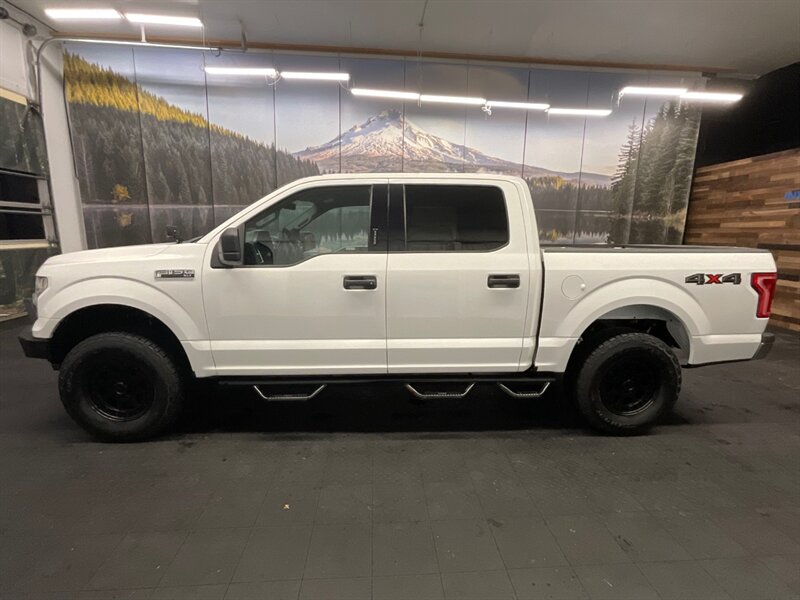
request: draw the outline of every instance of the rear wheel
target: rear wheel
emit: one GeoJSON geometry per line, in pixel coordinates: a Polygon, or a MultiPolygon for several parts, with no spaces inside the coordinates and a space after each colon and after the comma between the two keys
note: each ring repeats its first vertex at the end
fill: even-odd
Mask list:
{"type": "Polygon", "coordinates": [[[607,338],[586,354],[585,360],[577,366],[574,393],[577,405],[583,417],[595,428],[608,433],[627,435],[642,433],[660,421],[673,407],[679,394],[681,382],[681,368],[676,356],[669,346],[656,337],[640,332],[620,333],[607,338]]]}
{"type": "Polygon", "coordinates": [[[183,403],[183,381],[175,362],[163,349],[147,338],[132,334],[115,332],[94,335],[76,345],[67,355],[61,365],[59,377],[59,389],[62,402],[71,417],[94,436],[106,441],[140,441],[157,435],[175,420],[183,403]]]}

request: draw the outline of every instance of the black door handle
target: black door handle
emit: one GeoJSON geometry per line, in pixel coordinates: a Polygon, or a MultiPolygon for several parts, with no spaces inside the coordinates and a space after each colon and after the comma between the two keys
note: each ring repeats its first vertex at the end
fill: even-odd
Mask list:
{"type": "Polygon", "coordinates": [[[343,285],[344,289],[350,289],[373,290],[377,288],[377,276],[346,275],[343,279],[343,285]]]}
{"type": "Polygon", "coordinates": [[[517,274],[490,274],[488,278],[487,284],[489,288],[520,288],[520,276],[517,274]]]}

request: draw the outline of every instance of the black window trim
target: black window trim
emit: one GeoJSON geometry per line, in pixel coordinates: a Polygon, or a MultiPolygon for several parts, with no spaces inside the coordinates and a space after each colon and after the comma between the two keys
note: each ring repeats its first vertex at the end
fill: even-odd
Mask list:
{"type": "Polygon", "coordinates": [[[473,184],[445,182],[441,183],[417,182],[403,183],[397,182],[389,183],[389,220],[388,253],[417,254],[486,254],[500,251],[508,247],[511,242],[511,226],[509,215],[507,198],[503,190],[499,185],[488,183],[473,184]],[[418,185],[443,186],[492,187],[497,189],[501,194],[505,216],[507,232],[507,239],[505,243],[492,249],[456,250],[407,250],[407,243],[406,194],[404,189],[409,185],[418,185]],[[402,213],[397,207],[402,208],[402,213]]]}

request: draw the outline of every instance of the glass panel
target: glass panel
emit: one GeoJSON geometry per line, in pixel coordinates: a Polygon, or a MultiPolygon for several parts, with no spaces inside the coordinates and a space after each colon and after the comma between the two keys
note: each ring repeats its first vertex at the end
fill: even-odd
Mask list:
{"type": "Polygon", "coordinates": [[[47,172],[43,130],[40,116],[31,107],[0,97],[0,158],[0,168],[31,173],[43,174],[47,172]]]}
{"type": "Polygon", "coordinates": [[[508,242],[508,224],[503,194],[498,188],[486,186],[409,185],[405,187],[406,201],[406,247],[408,251],[428,252],[485,251],[499,248],[508,242]]]}
{"type": "Polygon", "coordinates": [[[311,189],[300,192],[267,209],[246,223],[245,230],[245,264],[285,266],[297,263],[317,255],[338,252],[366,252],[368,248],[368,235],[370,212],[371,186],[341,186],[311,189]]]}
{"type": "MultiPolygon", "coordinates": [[[[357,96],[345,92],[341,96],[341,126],[340,147],[342,172],[400,172],[403,168],[404,130],[403,99],[357,96]]],[[[400,60],[380,60],[369,58],[343,58],[341,69],[351,74],[351,79],[359,84],[352,87],[385,90],[402,90],[404,83],[404,62],[400,60]]],[[[316,155],[320,158],[320,167],[324,168],[324,155],[317,151],[316,155]]]]}
{"type": "MultiPolygon", "coordinates": [[[[341,171],[340,150],[340,95],[342,91],[339,85],[311,80],[296,80],[274,87],[275,133],[278,187],[300,178],[323,173],[337,173],[341,171]]],[[[274,67],[281,71],[320,72],[340,72],[339,58],[328,56],[274,55],[274,67]]]]}
{"type": "Polygon", "coordinates": [[[42,215],[38,213],[32,213],[28,214],[22,213],[8,212],[0,210],[0,240],[36,240],[45,239],[45,235],[43,219],[42,215]]]}
{"type": "MultiPolygon", "coordinates": [[[[206,73],[208,109],[214,219],[215,225],[219,225],[244,207],[272,192],[277,188],[274,107],[273,89],[267,86],[267,77],[242,77],[228,74],[206,73]]],[[[262,53],[226,53],[217,56],[212,53],[204,53],[206,67],[249,68],[272,68],[273,55],[262,53]]]]}
{"type": "Polygon", "coordinates": [[[0,201],[11,202],[16,202],[28,204],[38,205],[40,201],[38,190],[38,179],[32,177],[15,175],[6,173],[0,173],[0,201]]]}

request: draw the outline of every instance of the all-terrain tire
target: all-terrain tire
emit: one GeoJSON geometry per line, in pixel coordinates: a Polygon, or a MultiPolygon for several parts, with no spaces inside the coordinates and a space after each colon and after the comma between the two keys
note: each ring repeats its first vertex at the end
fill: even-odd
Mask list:
{"type": "Polygon", "coordinates": [[[575,401],[581,415],[592,427],[600,431],[617,435],[632,435],[644,433],[671,411],[679,395],[681,384],[681,367],[675,354],[670,347],[661,340],[649,334],[638,332],[625,332],[601,339],[594,348],[585,350],[585,358],[575,365],[573,391],[575,401]]]}
{"type": "Polygon", "coordinates": [[[68,414],[80,425],[95,437],[103,441],[122,442],[142,441],[158,435],[174,422],[182,408],[184,395],[184,380],[176,362],[163,348],[144,336],[121,332],[110,332],[94,335],[82,341],[70,350],[61,364],[59,376],[59,389],[61,400],[68,414]]]}

